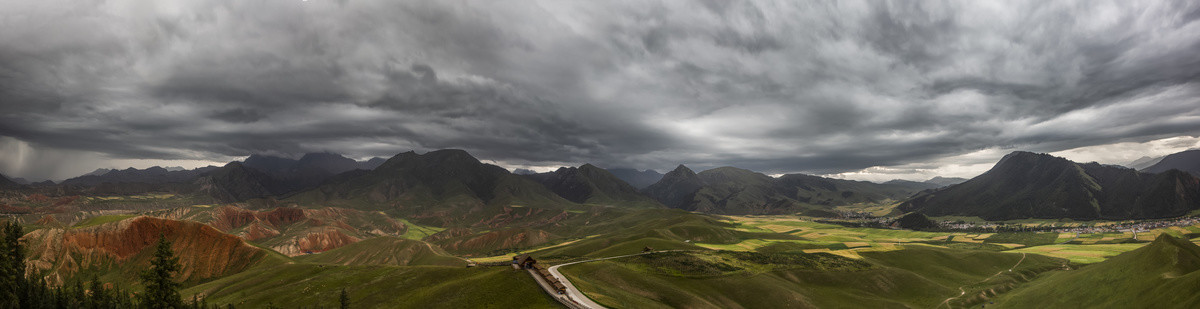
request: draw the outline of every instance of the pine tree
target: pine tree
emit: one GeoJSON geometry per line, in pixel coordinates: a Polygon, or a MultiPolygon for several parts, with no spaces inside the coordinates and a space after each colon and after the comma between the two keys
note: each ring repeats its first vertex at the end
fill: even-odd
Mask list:
{"type": "Polygon", "coordinates": [[[350,305],[350,300],[347,291],[343,288],[341,291],[339,299],[340,307],[342,309],[349,309],[350,305]]]}
{"type": "Polygon", "coordinates": [[[71,293],[72,307],[80,308],[84,307],[95,308],[88,305],[87,300],[85,293],[85,289],[83,283],[79,280],[75,280],[71,293]]]}
{"type": "Polygon", "coordinates": [[[108,291],[99,280],[97,276],[94,275],[90,283],[90,290],[91,292],[89,300],[89,308],[110,308],[114,306],[109,300],[111,299],[108,291]]]}
{"type": "Polygon", "coordinates": [[[22,228],[15,220],[11,220],[0,226],[4,236],[0,241],[0,307],[11,308],[20,307],[23,296],[27,292],[24,275],[24,253],[18,239],[23,235],[22,228]]]}
{"type": "Polygon", "coordinates": [[[145,291],[141,296],[142,306],[149,308],[184,308],[183,303],[178,291],[180,284],[172,280],[173,274],[180,270],[179,260],[171,249],[171,243],[161,236],[153,255],[150,269],[142,273],[141,278],[145,287],[145,291]]]}

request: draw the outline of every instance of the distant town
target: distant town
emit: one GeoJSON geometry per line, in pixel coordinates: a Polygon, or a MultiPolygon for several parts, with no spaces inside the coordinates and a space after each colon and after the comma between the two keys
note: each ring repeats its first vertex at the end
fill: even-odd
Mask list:
{"type": "MultiPolygon", "coordinates": [[[[1047,218],[1045,222],[1033,220],[1004,222],[975,222],[960,220],[939,220],[935,217],[931,219],[938,223],[938,228],[931,230],[942,231],[987,232],[1046,232],[1069,233],[1137,233],[1161,228],[1189,226],[1200,224],[1200,216],[1193,215],[1182,217],[1157,219],[1114,221],[1053,221],[1047,218]]],[[[895,228],[895,221],[900,217],[877,217],[868,213],[858,212],[839,212],[839,219],[815,219],[814,222],[860,227],[895,228]]]]}

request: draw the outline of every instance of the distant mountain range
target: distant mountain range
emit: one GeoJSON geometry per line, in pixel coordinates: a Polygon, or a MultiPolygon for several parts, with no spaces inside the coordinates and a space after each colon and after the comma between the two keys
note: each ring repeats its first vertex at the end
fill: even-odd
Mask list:
{"type": "Polygon", "coordinates": [[[956,215],[975,216],[990,220],[1000,220],[1030,218],[1118,219],[1157,218],[1179,216],[1200,208],[1200,178],[1178,170],[1169,170],[1154,174],[1117,166],[1092,163],[1081,164],[1050,155],[1025,152],[1013,152],[1002,159],[989,171],[966,182],[937,190],[927,191],[901,204],[898,208],[903,211],[915,211],[934,216],[956,215]]]}
{"type": "Polygon", "coordinates": [[[97,174],[105,169],[103,169],[78,177],[65,180],[59,184],[67,185],[84,186],[96,186],[105,183],[186,183],[191,181],[202,174],[209,172],[217,168],[210,166],[189,170],[173,171],[160,167],[156,166],[145,169],[140,169],[130,168],[122,170],[108,170],[101,174],[97,174]]]}
{"type": "Polygon", "coordinates": [[[0,175],[0,188],[16,188],[21,186],[22,185],[10,179],[3,175],[0,175]]]}
{"type": "Polygon", "coordinates": [[[904,186],[920,190],[929,189],[933,189],[961,183],[968,180],[964,178],[950,177],[944,177],[938,176],[931,179],[924,181],[893,180],[885,182],[884,184],[904,186]]]}
{"type": "Polygon", "coordinates": [[[1191,174],[1200,177],[1200,150],[1188,150],[1163,157],[1153,164],[1143,169],[1142,172],[1159,173],[1174,169],[1190,173],[1191,174]]]}
{"type": "Polygon", "coordinates": [[[641,191],[669,207],[716,214],[766,214],[803,213],[814,215],[830,215],[832,206],[862,203],[876,203],[891,199],[902,199],[922,189],[905,185],[889,184],[878,184],[869,182],[832,179],[802,174],[790,174],[775,178],[757,172],[731,167],[722,167],[696,173],[681,164],[674,170],[668,173],[658,182],[641,191]]]}
{"type": "Polygon", "coordinates": [[[589,164],[585,164],[577,168],[571,167],[561,168],[553,172],[534,174],[525,176],[538,182],[559,196],[573,202],[585,204],[618,205],[629,207],[639,207],[660,208],[664,207],[653,199],[640,193],[637,189],[608,171],[589,164]]]}
{"type": "Polygon", "coordinates": [[[1124,165],[1134,169],[1141,170],[1154,165],[1161,161],[1165,157],[1154,157],[1144,156],[1140,158],[1124,165]]]}
{"type": "Polygon", "coordinates": [[[319,185],[335,175],[358,169],[367,170],[373,169],[383,163],[384,159],[376,158],[361,162],[356,161],[338,154],[326,153],[309,153],[296,160],[271,156],[252,155],[243,162],[244,167],[254,169],[263,173],[270,177],[268,182],[261,184],[276,195],[298,191],[319,185]]]}
{"type": "Polygon", "coordinates": [[[924,182],[942,187],[961,183],[969,180],[965,178],[953,177],[945,177],[937,176],[930,179],[924,182]]]}
{"type": "Polygon", "coordinates": [[[661,180],[664,175],[653,170],[649,170],[639,171],[635,169],[625,168],[616,168],[607,170],[609,172],[639,190],[643,189],[661,180]]]}
{"type": "Polygon", "coordinates": [[[440,150],[422,154],[407,151],[389,159],[375,158],[361,162],[333,153],[309,153],[298,159],[259,155],[221,166],[179,171],[161,167],[117,170],[101,169],[60,183],[25,186],[0,175],[0,187],[15,190],[57,190],[74,194],[133,194],[145,192],[167,192],[198,195],[224,203],[266,198],[367,210],[395,210],[421,220],[489,225],[506,220],[543,220],[566,208],[604,206],[642,208],[672,208],[715,214],[801,214],[831,217],[835,206],[862,205],[901,201],[898,211],[918,212],[931,216],[960,215],[996,220],[1026,218],[1129,219],[1179,216],[1200,208],[1200,182],[1195,175],[1200,151],[1187,151],[1170,155],[1142,171],[1093,163],[1082,164],[1044,154],[1015,152],[1004,157],[990,171],[972,179],[937,177],[924,181],[895,180],[880,184],[790,173],[776,178],[731,166],[696,172],[683,165],[664,175],[651,170],[616,169],[606,170],[589,164],[561,168],[553,172],[518,175],[495,165],[485,164],[462,150],[440,150]],[[525,215],[513,212],[527,207],[525,215]]]}
{"type": "Polygon", "coordinates": [[[462,223],[469,218],[478,219],[499,214],[505,206],[544,208],[560,208],[571,203],[531,179],[513,174],[498,166],[482,163],[463,150],[439,150],[421,154],[410,152],[398,154],[371,171],[345,173],[314,189],[299,193],[288,200],[327,204],[350,208],[385,210],[393,210],[420,218],[450,222],[462,223]]]}
{"type": "MultiPolygon", "coordinates": [[[[326,153],[309,153],[297,160],[270,156],[253,155],[243,162],[233,162],[222,167],[210,166],[188,170],[181,167],[162,167],[156,166],[144,169],[130,168],[119,170],[101,168],[78,177],[67,179],[56,185],[50,181],[28,184],[31,190],[57,194],[77,194],[122,195],[152,192],[165,192],[188,195],[198,193],[214,199],[218,202],[236,202],[254,198],[277,197],[315,187],[339,174],[360,169],[371,169],[383,163],[385,159],[375,158],[360,162],[336,154],[326,153]]],[[[0,189],[5,185],[0,182],[0,189]]],[[[5,181],[13,182],[5,177],[5,181]]]]}

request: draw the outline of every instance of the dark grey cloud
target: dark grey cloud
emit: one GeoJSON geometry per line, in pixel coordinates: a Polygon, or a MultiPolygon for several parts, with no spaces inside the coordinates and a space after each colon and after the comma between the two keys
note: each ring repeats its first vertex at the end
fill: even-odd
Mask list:
{"type": "MultiPolygon", "coordinates": [[[[668,169],[680,163],[704,167],[734,165],[766,172],[843,173],[881,166],[897,170],[975,163],[1014,149],[1053,151],[1117,143],[1136,143],[1178,136],[1200,136],[1200,5],[1192,1],[1132,2],[1017,1],[998,3],[913,1],[823,2],[769,1],[554,1],[545,3],[493,1],[215,1],[147,4],[135,1],[3,1],[0,21],[0,158],[53,167],[45,161],[80,157],[68,153],[93,153],[112,160],[141,159],[219,161],[255,153],[291,154],[329,150],[356,157],[387,156],[412,149],[464,148],[482,158],[517,166],[546,166],[589,162],[603,166],[668,169]],[[63,155],[29,156],[30,147],[63,155]]],[[[47,168],[23,169],[6,163],[7,172],[34,179],[62,174],[47,168]]]]}
{"type": "Polygon", "coordinates": [[[267,115],[259,111],[243,108],[235,108],[227,110],[215,112],[209,116],[212,118],[235,123],[250,123],[264,119],[267,115]]]}

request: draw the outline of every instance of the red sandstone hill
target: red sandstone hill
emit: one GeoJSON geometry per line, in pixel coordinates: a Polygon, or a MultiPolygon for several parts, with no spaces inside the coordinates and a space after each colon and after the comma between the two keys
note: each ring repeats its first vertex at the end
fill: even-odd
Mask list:
{"type": "Polygon", "coordinates": [[[196,221],[205,223],[221,231],[238,236],[244,240],[265,246],[289,256],[323,252],[354,243],[364,239],[381,236],[397,236],[405,234],[408,226],[379,212],[337,208],[306,209],[281,207],[265,211],[250,210],[232,206],[226,206],[213,209],[197,208],[181,208],[165,213],[164,217],[196,221]]]}
{"type": "Polygon", "coordinates": [[[136,277],[136,273],[149,265],[149,260],[153,246],[161,236],[172,242],[172,246],[183,268],[177,278],[182,281],[195,282],[224,276],[243,271],[261,262],[270,255],[267,251],[248,244],[239,238],[222,232],[210,226],[198,223],[142,216],[91,227],[72,229],[53,228],[36,230],[24,236],[23,240],[28,244],[30,272],[42,275],[51,283],[60,284],[81,271],[106,275],[117,273],[117,280],[128,280],[136,277]]]}
{"type": "Polygon", "coordinates": [[[441,233],[433,235],[427,239],[443,248],[447,251],[458,254],[488,252],[494,250],[505,250],[532,247],[546,243],[554,237],[548,232],[542,230],[523,228],[515,228],[476,234],[464,234],[460,230],[446,234],[441,233]]]}

